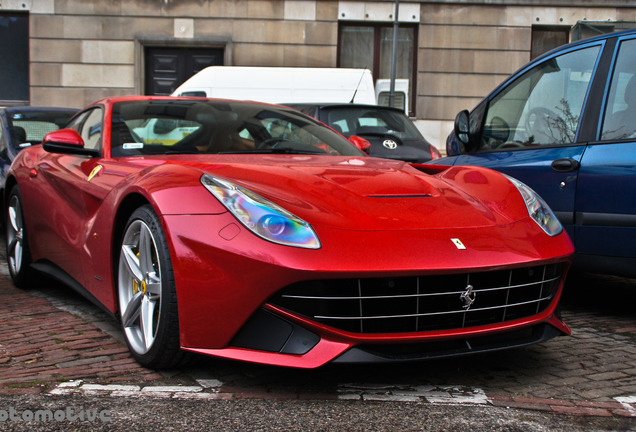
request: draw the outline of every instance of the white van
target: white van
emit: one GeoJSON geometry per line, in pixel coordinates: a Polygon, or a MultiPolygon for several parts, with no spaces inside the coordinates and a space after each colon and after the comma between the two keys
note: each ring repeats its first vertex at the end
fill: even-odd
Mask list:
{"type": "Polygon", "coordinates": [[[342,103],[377,104],[371,72],[367,69],[326,68],[254,67],[222,66],[210,66],[195,74],[175,90],[172,96],[195,96],[257,101],[271,103],[342,103]]]}

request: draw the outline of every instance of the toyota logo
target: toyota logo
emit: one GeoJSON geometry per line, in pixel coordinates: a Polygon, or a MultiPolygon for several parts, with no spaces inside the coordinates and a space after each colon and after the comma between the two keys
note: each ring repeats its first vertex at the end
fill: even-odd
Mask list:
{"type": "Polygon", "coordinates": [[[398,145],[395,140],[387,139],[382,143],[385,148],[392,150],[396,149],[398,145]]]}

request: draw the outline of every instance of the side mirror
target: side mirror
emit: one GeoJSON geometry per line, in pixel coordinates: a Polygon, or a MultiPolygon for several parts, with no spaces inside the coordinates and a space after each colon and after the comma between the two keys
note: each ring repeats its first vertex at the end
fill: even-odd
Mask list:
{"type": "Polygon", "coordinates": [[[83,155],[94,157],[99,156],[99,151],[95,149],[86,149],[82,138],[74,129],[62,129],[48,133],[44,137],[42,143],[44,150],[48,152],[68,154],[83,155]]]}
{"type": "Polygon", "coordinates": [[[456,155],[468,152],[471,152],[476,149],[477,144],[473,130],[471,134],[471,116],[468,110],[463,110],[457,114],[454,123],[454,129],[452,134],[448,137],[446,145],[447,147],[447,153],[449,156],[456,155]]]}
{"type": "Polygon", "coordinates": [[[371,143],[367,140],[361,137],[355,135],[351,135],[348,139],[351,143],[359,149],[367,153],[371,147],[371,143]]]}
{"type": "Polygon", "coordinates": [[[454,122],[454,131],[457,138],[464,146],[468,145],[470,139],[469,134],[470,119],[469,121],[470,113],[466,110],[461,110],[457,115],[454,122]]]}

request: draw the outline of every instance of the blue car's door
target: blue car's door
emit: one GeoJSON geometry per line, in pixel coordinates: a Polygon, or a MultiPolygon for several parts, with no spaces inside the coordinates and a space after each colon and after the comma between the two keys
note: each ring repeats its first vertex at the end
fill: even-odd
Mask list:
{"type": "Polygon", "coordinates": [[[534,189],[551,207],[568,232],[569,236],[574,237],[574,219],[575,197],[578,173],[578,166],[586,146],[570,146],[566,147],[545,148],[533,150],[490,153],[458,156],[455,165],[476,165],[488,167],[505,173],[522,181],[534,189]],[[558,164],[569,165],[555,170],[552,165],[559,166],[558,164]]]}
{"type": "Polygon", "coordinates": [[[629,261],[620,261],[626,258],[636,258],[636,157],[636,38],[632,37],[620,40],[616,47],[604,100],[604,108],[601,112],[602,121],[597,131],[598,141],[590,144],[582,157],[577,188],[575,213],[576,217],[576,248],[579,255],[594,255],[596,262],[611,258],[614,269],[617,265],[630,266],[629,261]]]}
{"type": "MultiPolygon", "coordinates": [[[[585,105],[604,44],[599,41],[556,53],[530,65],[501,86],[471,114],[471,118],[483,125],[480,132],[478,148],[475,152],[462,154],[456,157],[454,164],[486,166],[508,174],[526,183],[544,198],[564,225],[571,236],[575,236],[574,224],[577,183],[580,167],[587,144],[579,137],[585,105]]],[[[437,163],[444,163],[443,159],[437,163]]]]}

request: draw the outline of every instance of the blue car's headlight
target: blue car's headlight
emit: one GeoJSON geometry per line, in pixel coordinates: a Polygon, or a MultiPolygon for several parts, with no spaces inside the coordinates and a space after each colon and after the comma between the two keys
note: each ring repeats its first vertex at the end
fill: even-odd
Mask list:
{"type": "Polygon", "coordinates": [[[311,226],[306,222],[266,199],[248,190],[223,179],[217,178],[205,173],[201,178],[201,183],[247,228],[262,238],[279,244],[303,248],[316,249],[321,247],[319,240],[311,226]]]}
{"type": "Polygon", "coordinates": [[[563,231],[563,227],[547,204],[538,194],[525,184],[507,175],[505,176],[516,186],[525,202],[528,212],[532,219],[550,236],[555,236],[559,234],[563,231]]]}

